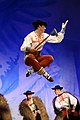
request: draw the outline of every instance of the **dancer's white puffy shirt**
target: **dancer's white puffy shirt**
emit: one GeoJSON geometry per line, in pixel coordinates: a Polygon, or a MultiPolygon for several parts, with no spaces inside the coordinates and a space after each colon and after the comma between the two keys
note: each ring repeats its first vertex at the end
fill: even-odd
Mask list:
{"type": "Polygon", "coordinates": [[[73,105],[73,109],[75,109],[77,104],[77,100],[76,97],[75,97],[69,93],[65,92],[60,95],[58,96],[57,97],[55,101],[55,107],[58,109],[66,108],[70,106],[70,104],[73,105]]]}
{"type": "MultiPolygon", "coordinates": [[[[36,31],[32,31],[31,33],[27,35],[24,39],[24,41],[21,47],[21,51],[26,51],[27,46],[28,47],[33,47],[34,48],[42,41],[44,40],[42,39],[44,39],[50,34],[44,33],[41,35],[41,39],[38,39],[38,37],[36,33],[34,32],[36,31]]],[[[45,42],[42,43],[39,49],[37,50],[40,51],[41,51],[43,47],[43,46],[45,43],[47,41],[47,42],[54,43],[58,43],[62,41],[64,37],[64,33],[60,32],[59,32],[57,37],[56,35],[54,36],[50,35],[46,41],[45,42]]]]}
{"type": "Polygon", "coordinates": [[[62,28],[61,28],[61,31],[57,33],[58,35],[56,36],[55,34],[53,37],[52,35],[49,36],[49,34],[46,33],[44,33],[41,35],[41,38],[39,39],[35,31],[33,31],[27,35],[24,39],[24,41],[20,49],[21,49],[21,51],[23,51],[26,52],[26,48],[29,48],[30,47],[31,48],[32,47],[32,48],[35,48],[40,43],[41,43],[41,41],[43,41],[45,38],[48,37],[46,41],[45,41],[39,46],[39,48],[37,48],[38,51],[41,51],[43,49],[43,46],[44,46],[45,42],[50,42],[50,43],[60,43],[63,39],[64,38],[65,29],[68,22],[68,20],[65,23],[62,23],[62,28]],[[49,37],[48,36],[49,36],[49,37]]]}

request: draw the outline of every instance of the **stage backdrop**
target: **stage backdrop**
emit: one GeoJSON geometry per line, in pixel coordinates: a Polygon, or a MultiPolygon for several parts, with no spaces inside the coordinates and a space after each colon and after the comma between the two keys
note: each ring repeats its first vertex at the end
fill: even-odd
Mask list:
{"type": "Polygon", "coordinates": [[[52,101],[55,96],[51,88],[56,85],[58,84],[64,87],[64,90],[71,92],[74,95],[79,99],[80,99],[80,48],[80,17],[79,13],[80,9],[80,1],[78,0],[33,0],[35,1],[29,0],[0,0],[0,93],[2,93],[6,98],[9,104],[11,111],[13,119],[14,120],[22,120],[22,117],[19,112],[19,106],[20,102],[26,97],[22,94],[27,90],[31,90],[35,92],[35,95],[38,95],[42,100],[46,107],[50,120],[54,120],[55,114],[54,115],[54,110],[52,105],[52,101]],[[30,77],[26,78],[25,74],[29,67],[27,67],[24,63],[24,53],[20,51],[20,47],[23,42],[25,36],[30,32],[34,30],[32,24],[33,20],[41,19],[47,22],[48,26],[45,32],[50,33],[55,27],[59,32],[63,21],[64,23],[68,18],[69,22],[66,31],[64,39],[61,43],[57,44],[46,43],[42,52],[42,54],[49,54],[53,56],[54,57],[54,61],[50,66],[46,68],[46,71],[50,73],[50,75],[54,78],[54,82],[50,83],[42,76],[37,75],[39,74],[33,73],[30,77]]]}

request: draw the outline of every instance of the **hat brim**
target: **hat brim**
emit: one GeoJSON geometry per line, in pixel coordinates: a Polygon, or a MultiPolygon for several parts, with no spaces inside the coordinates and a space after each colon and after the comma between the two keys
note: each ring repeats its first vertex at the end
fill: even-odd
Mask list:
{"type": "Polygon", "coordinates": [[[46,28],[47,24],[47,23],[41,20],[37,20],[36,22],[35,20],[32,24],[34,27],[40,25],[44,25],[46,28]]]}
{"type": "Polygon", "coordinates": [[[64,87],[60,87],[58,88],[50,88],[53,90],[59,89],[62,90],[63,88],[64,87]]]}
{"type": "Polygon", "coordinates": [[[22,94],[26,95],[30,95],[35,93],[34,92],[26,93],[26,92],[22,94]]]}

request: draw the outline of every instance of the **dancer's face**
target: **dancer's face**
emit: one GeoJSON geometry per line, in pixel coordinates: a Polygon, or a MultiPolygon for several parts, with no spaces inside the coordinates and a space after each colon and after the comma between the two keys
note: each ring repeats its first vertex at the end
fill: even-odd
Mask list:
{"type": "Polygon", "coordinates": [[[27,99],[31,99],[32,98],[32,94],[28,95],[27,94],[27,99]]]}
{"type": "Polygon", "coordinates": [[[44,33],[44,32],[46,28],[43,24],[42,26],[39,25],[38,29],[40,33],[44,33]]]}
{"type": "Polygon", "coordinates": [[[58,95],[62,93],[60,89],[55,89],[54,91],[56,95],[58,95]]]}

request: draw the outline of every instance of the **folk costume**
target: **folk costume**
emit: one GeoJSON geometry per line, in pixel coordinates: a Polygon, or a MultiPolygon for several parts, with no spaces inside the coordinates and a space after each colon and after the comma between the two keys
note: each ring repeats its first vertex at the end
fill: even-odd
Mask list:
{"type": "Polygon", "coordinates": [[[12,120],[11,112],[8,104],[5,97],[1,94],[0,95],[0,120],[12,120]]]}
{"type": "Polygon", "coordinates": [[[52,43],[59,43],[63,40],[66,26],[68,21],[65,22],[67,23],[63,23],[62,26],[61,31],[59,33],[55,33],[57,34],[53,36],[46,33],[44,33],[45,28],[47,25],[47,23],[41,20],[36,20],[38,21],[33,22],[33,25],[35,29],[35,31],[33,31],[27,35],[24,39],[24,41],[20,49],[22,49],[20,50],[26,52],[26,56],[24,57],[24,61],[26,65],[31,66],[33,67],[28,71],[29,72],[25,75],[28,77],[31,73],[36,72],[40,75],[43,75],[48,81],[53,82],[53,78],[46,72],[44,68],[48,66],[52,63],[54,59],[53,56],[49,55],[41,55],[41,52],[45,43],[47,42],[52,43]],[[45,40],[44,42],[42,41],[45,40]]]}
{"type": "MultiPolygon", "coordinates": [[[[25,99],[20,103],[19,108],[20,113],[23,117],[23,120],[49,120],[49,118],[45,107],[41,99],[37,96],[33,96],[31,100],[30,98],[30,101],[27,99],[25,99]],[[31,104],[32,105],[27,104],[30,102],[31,104]]],[[[35,93],[30,93],[33,94],[35,93]]]]}
{"type": "MultiPolygon", "coordinates": [[[[56,113],[56,117],[55,120],[79,120],[79,102],[77,98],[70,93],[68,92],[62,92],[62,93],[57,95],[53,100],[54,113],[55,112],[56,113]]],[[[58,89],[61,90],[64,88],[62,87],[61,87],[58,85],[53,88],[51,89],[56,90],[58,89]]]]}

